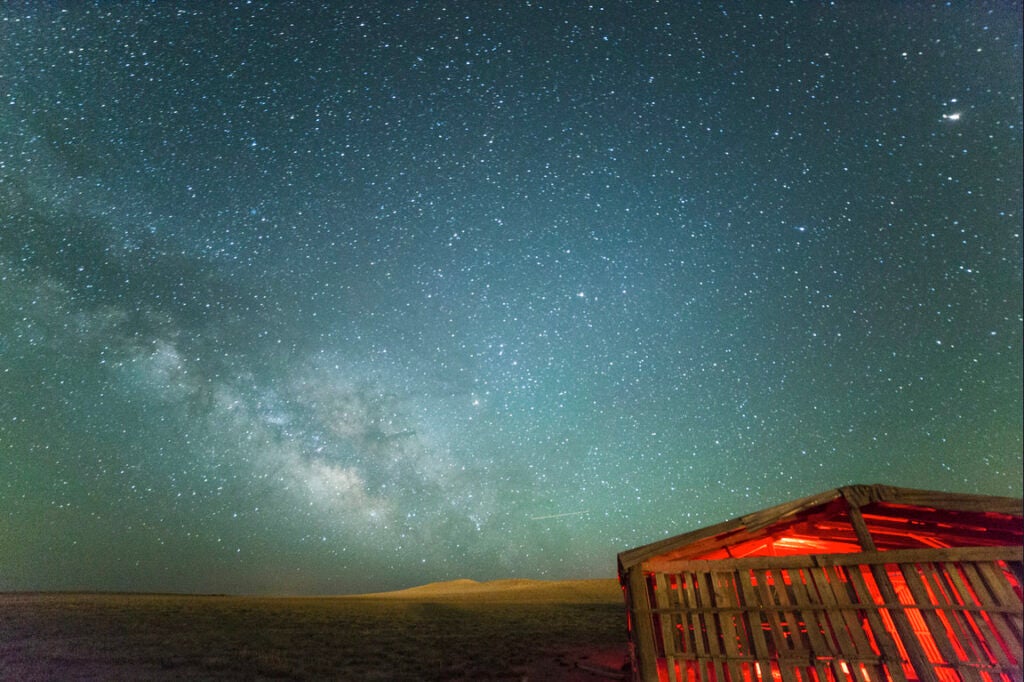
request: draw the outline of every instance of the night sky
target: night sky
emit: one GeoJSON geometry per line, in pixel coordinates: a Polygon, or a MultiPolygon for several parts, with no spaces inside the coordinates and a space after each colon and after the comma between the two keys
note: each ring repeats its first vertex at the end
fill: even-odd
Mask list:
{"type": "Polygon", "coordinates": [[[1019,3],[751,3],[383,0],[376,2],[11,2],[0,18],[0,590],[69,589],[320,594],[386,589],[452,579],[612,577],[619,551],[843,484],[876,483],[1009,496],[1022,495],[1022,41],[1019,3]]]}

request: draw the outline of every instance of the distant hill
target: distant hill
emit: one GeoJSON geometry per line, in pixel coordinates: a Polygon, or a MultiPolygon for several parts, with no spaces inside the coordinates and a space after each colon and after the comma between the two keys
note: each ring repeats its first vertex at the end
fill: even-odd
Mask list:
{"type": "Polygon", "coordinates": [[[467,579],[431,583],[396,591],[358,595],[364,598],[424,600],[451,599],[469,599],[485,601],[598,603],[621,602],[623,598],[616,578],[602,579],[552,581],[521,579],[505,579],[483,582],[467,579]]]}

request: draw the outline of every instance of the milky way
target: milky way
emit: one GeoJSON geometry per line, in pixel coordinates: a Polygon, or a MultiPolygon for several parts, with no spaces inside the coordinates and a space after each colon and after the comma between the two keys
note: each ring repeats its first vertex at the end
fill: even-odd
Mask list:
{"type": "Polygon", "coordinates": [[[832,487],[873,482],[1019,497],[1022,489],[1022,8],[1013,2],[964,6],[643,2],[534,2],[8,3],[0,14],[0,588],[323,593],[384,589],[456,577],[608,577],[624,549],[832,487]]]}

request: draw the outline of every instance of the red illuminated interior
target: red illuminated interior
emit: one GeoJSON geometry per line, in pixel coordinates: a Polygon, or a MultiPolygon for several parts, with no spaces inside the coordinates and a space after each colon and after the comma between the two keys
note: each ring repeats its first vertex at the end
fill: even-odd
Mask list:
{"type": "MultiPolygon", "coordinates": [[[[741,529],[668,552],[663,556],[665,560],[719,559],[817,554],[843,554],[863,551],[852,523],[845,500],[837,499],[791,519],[786,519],[756,530],[741,529]]],[[[876,503],[862,508],[862,516],[878,551],[901,549],[941,548],[975,546],[1009,546],[1022,544],[1024,537],[1019,519],[1007,515],[982,512],[954,512],[886,503],[876,503]]]]}

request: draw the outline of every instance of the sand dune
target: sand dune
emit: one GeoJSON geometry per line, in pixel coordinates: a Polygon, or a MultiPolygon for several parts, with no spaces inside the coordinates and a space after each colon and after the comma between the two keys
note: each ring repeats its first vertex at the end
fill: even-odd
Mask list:
{"type": "Polygon", "coordinates": [[[416,599],[457,598],[485,599],[489,601],[572,603],[603,603],[622,598],[617,579],[601,579],[550,581],[525,579],[505,579],[482,582],[469,579],[458,579],[450,581],[431,583],[396,591],[363,595],[358,596],[370,598],[416,599]]]}

